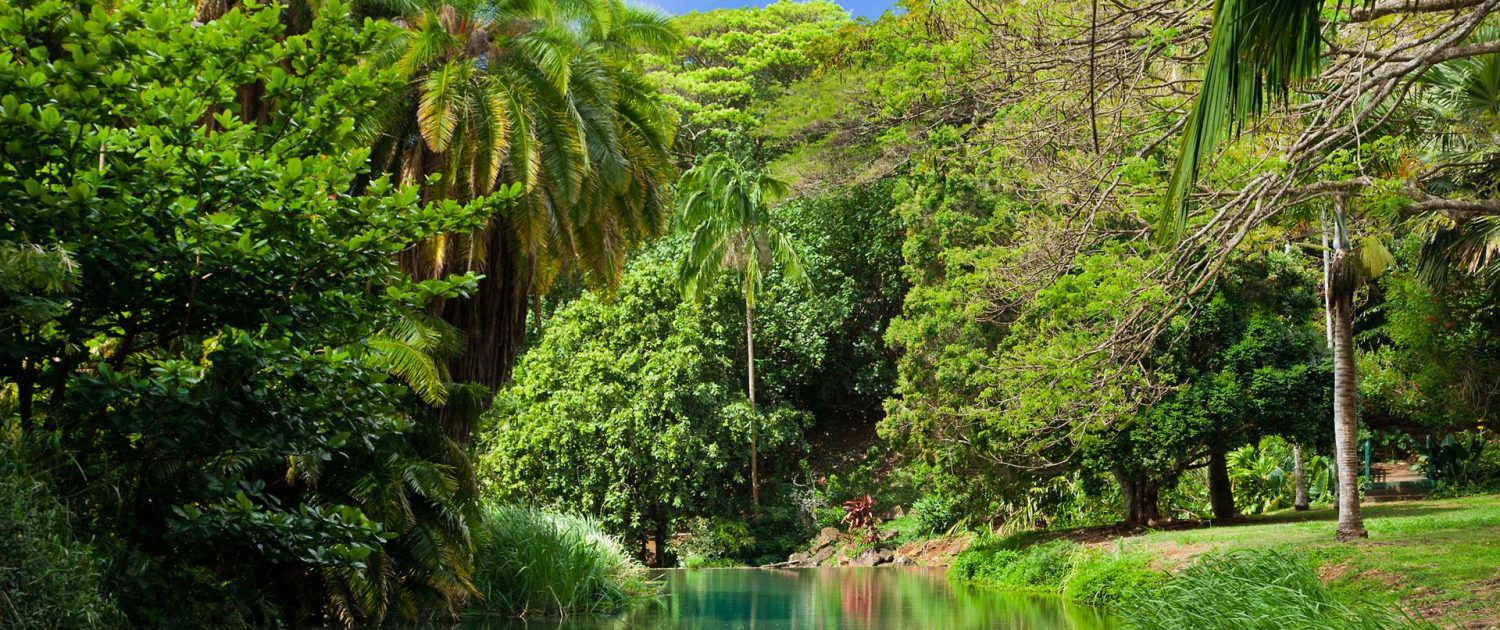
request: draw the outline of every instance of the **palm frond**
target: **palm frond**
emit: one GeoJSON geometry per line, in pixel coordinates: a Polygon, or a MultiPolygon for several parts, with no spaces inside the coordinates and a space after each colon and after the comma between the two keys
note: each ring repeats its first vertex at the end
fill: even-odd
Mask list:
{"type": "Polygon", "coordinates": [[[1322,47],[1320,16],[1323,0],[1216,0],[1203,80],[1190,111],[1156,228],[1163,238],[1174,238],[1184,230],[1189,212],[1189,200],[1203,165],[1209,161],[1220,142],[1238,131],[1241,126],[1261,114],[1269,104],[1287,101],[1291,84],[1318,76],[1321,66],[1322,47]]]}

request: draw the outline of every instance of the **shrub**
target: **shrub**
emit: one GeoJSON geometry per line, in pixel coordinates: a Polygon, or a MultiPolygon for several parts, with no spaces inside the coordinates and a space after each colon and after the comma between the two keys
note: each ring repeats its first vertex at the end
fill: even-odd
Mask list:
{"type": "Polygon", "coordinates": [[[604,533],[595,521],[582,517],[552,514],[532,509],[507,506],[485,507],[481,524],[475,536],[476,551],[474,585],[481,597],[472,608],[481,613],[509,616],[535,615],[610,614],[652,599],[660,592],[658,583],[650,579],[645,569],[627,554],[617,540],[604,533]]]}
{"type": "Polygon", "coordinates": [[[0,441],[0,627],[23,629],[28,628],[91,627],[110,625],[119,621],[115,605],[101,588],[101,568],[90,547],[76,540],[69,526],[66,512],[42,483],[31,477],[23,468],[11,447],[0,441]]]}
{"type": "Polygon", "coordinates": [[[916,531],[921,534],[935,535],[945,533],[956,524],[955,506],[951,502],[934,495],[926,495],[913,502],[911,517],[915,522],[916,531]]]}
{"type": "Polygon", "coordinates": [[[1151,597],[1139,598],[1120,611],[1133,626],[1144,630],[1192,628],[1202,630],[1217,628],[1257,629],[1358,629],[1426,627],[1395,612],[1367,602],[1348,603],[1338,600],[1310,564],[1286,552],[1274,550],[1252,550],[1207,556],[1154,590],[1151,597]]]}
{"type": "Polygon", "coordinates": [[[680,565],[689,568],[712,566],[730,566],[736,563],[737,556],[756,542],[747,524],[741,521],[714,517],[697,517],[689,520],[686,535],[670,543],[670,550],[677,558],[680,565]]]}
{"type": "Polygon", "coordinates": [[[1114,610],[1126,609],[1166,581],[1167,575],[1150,567],[1150,556],[1137,552],[1106,553],[1096,552],[1082,552],[1075,557],[1074,566],[1064,585],[1063,594],[1066,599],[1087,603],[1114,610]]]}

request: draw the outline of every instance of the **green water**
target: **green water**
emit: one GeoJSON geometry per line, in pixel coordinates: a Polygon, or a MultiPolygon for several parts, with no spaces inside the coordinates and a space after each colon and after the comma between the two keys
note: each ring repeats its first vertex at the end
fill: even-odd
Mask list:
{"type": "Polygon", "coordinates": [[[503,628],[530,628],[600,629],[607,628],[652,629],[796,630],[809,629],[956,630],[1012,628],[1034,630],[1076,629],[1107,630],[1116,626],[1090,608],[1068,604],[1056,598],[1027,596],[951,584],[941,569],[881,567],[778,570],[760,569],[714,569],[672,570],[661,572],[668,588],[661,605],[610,619],[538,620],[508,623],[503,628]]]}

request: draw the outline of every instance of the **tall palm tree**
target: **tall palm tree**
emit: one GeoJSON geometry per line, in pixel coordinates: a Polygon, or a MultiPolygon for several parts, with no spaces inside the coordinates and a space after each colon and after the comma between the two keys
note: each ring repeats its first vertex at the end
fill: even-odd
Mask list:
{"type": "Polygon", "coordinates": [[[798,250],[791,238],[774,225],[770,207],[789,192],[786,184],[762,172],[751,170],[726,154],[716,153],[704,158],[682,176],[677,185],[678,211],[674,226],[678,232],[688,235],[688,249],[679,265],[679,290],[689,299],[699,299],[723,273],[736,277],[745,308],[746,326],[747,388],[751,408],[750,443],[752,505],[759,512],[758,448],[754,336],[754,314],[757,294],[761,291],[764,274],[778,265],[784,279],[804,287],[810,284],[798,250]]]}
{"type": "MultiPolygon", "coordinates": [[[[545,291],[557,275],[573,271],[589,281],[607,283],[616,279],[629,246],[659,232],[667,217],[661,188],[673,173],[669,150],[677,120],[645,79],[636,57],[641,52],[668,53],[680,38],[662,15],[614,0],[388,0],[363,3],[365,15],[388,18],[403,28],[391,42],[385,58],[406,78],[407,88],[390,95],[368,127],[378,166],[402,182],[422,185],[425,199],[475,200],[505,188],[520,197],[479,232],[432,239],[403,260],[416,276],[429,278],[467,269],[484,273],[477,295],[437,305],[445,319],[465,333],[467,346],[453,365],[454,379],[494,388],[507,379],[521,343],[531,294],[545,291]]],[[[445,422],[454,438],[466,442],[470,423],[446,413],[445,422]]]]}
{"type": "MultiPolygon", "coordinates": [[[[1202,84],[1190,110],[1177,160],[1171,173],[1158,233],[1170,239],[1180,234],[1187,221],[1190,197],[1200,169],[1220,141],[1263,112],[1269,104],[1286,102],[1292,84],[1317,77],[1322,67],[1321,13],[1324,0],[1216,0],[1202,84]]],[[[1335,465],[1340,486],[1337,540],[1368,537],[1360,513],[1358,489],[1357,414],[1353,335],[1353,294],[1361,277],[1369,277],[1381,258],[1372,246],[1360,249],[1370,255],[1358,256],[1349,235],[1343,197],[1335,202],[1334,231],[1327,286],[1334,359],[1335,465]]]]}

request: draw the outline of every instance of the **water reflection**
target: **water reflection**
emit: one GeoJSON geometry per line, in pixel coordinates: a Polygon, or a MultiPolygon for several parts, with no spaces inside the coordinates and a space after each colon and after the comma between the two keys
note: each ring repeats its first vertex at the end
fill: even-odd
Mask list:
{"type": "Polygon", "coordinates": [[[893,568],[827,568],[784,570],[735,569],[672,570],[663,572],[668,592],[660,606],[609,619],[534,620],[527,622],[483,623],[474,627],[581,629],[585,628],[785,630],[824,629],[894,630],[919,628],[959,630],[999,628],[1105,630],[1116,626],[1088,607],[1070,605],[1057,599],[996,592],[950,584],[941,569],[893,568]]]}

